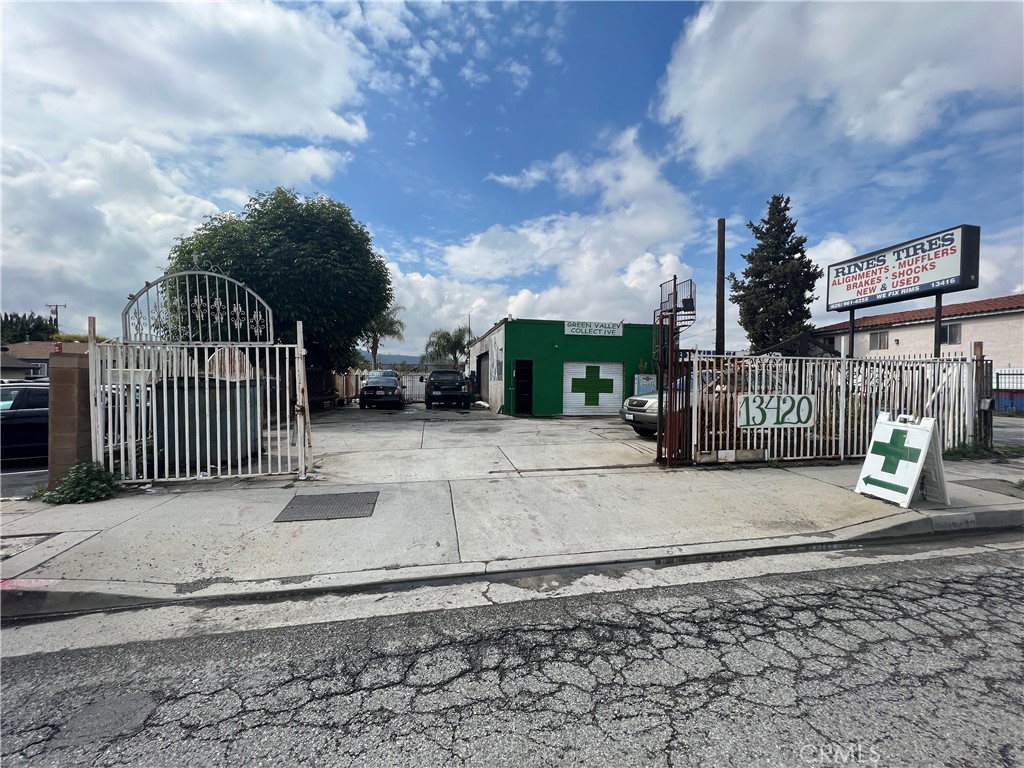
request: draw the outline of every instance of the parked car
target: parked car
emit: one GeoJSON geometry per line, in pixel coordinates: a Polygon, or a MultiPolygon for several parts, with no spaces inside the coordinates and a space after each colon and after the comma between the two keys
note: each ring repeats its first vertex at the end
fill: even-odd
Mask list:
{"type": "Polygon", "coordinates": [[[405,401],[403,389],[398,378],[390,376],[378,376],[367,380],[360,389],[359,400],[359,406],[363,409],[372,406],[387,406],[400,409],[404,407],[405,401]]]}
{"type": "MultiPolygon", "coordinates": [[[[653,436],[658,433],[659,423],[659,399],[665,396],[664,390],[660,394],[655,391],[632,396],[624,400],[619,412],[623,421],[631,426],[637,434],[645,436],[653,436]]],[[[675,391],[680,394],[683,388],[687,385],[683,379],[678,379],[675,384],[675,391]]]]}
{"type": "Polygon", "coordinates": [[[0,384],[0,460],[48,458],[48,409],[49,383],[32,380],[0,384]]]}
{"type": "Polygon", "coordinates": [[[631,426],[637,434],[645,436],[652,436],[656,434],[658,429],[659,407],[659,397],[657,391],[633,396],[625,399],[620,409],[620,416],[624,422],[631,426]]]}
{"type": "Polygon", "coordinates": [[[441,405],[445,404],[468,409],[471,405],[469,385],[465,377],[460,371],[452,369],[438,369],[430,372],[426,377],[421,376],[420,381],[425,383],[425,409],[432,409],[435,404],[441,405]]]}

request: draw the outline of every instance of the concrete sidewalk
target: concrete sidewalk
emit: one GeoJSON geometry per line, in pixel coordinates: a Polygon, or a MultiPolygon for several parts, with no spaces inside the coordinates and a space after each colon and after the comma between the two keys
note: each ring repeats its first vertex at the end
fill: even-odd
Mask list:
{"type": "Polygon", "coordinates": [[[307,482],[286,478],[168,484],[124,493],[109,502],[51,507],[36,501],[4,501],[2,507],[2,614],[6,617],[190,599],[366,587],[402,582],[610,563],[662,561],[690,556],[807,545],[828,545],[859,538],[1024,525],[1024,493],[1014,486],[1024,477],[1024,458],[1005,462],[946,462],[945,468],[952,504],[917,503],[910,511],[852,493],[861,465],[662,469],[654,463],[655,445],[613,419],[526,420],[473,412],[425,412],[412,407],[401,413],[354,413],[351,408],[321,415],[314,424],[315,473],[307,482]],[[294,496],[365,492],[378,492],[373,514],[367,518],[273,522],[294,496]]]}

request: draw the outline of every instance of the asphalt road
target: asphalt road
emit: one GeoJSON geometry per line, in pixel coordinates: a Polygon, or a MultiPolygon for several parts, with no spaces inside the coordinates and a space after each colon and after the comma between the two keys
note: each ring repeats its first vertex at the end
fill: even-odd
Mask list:
{"type": "MultiPolygon", "coordinates": [[[[199,626],[194,637],[4,658],[2,753],[4,766],[192,765],[559,766],[1021,765],[1024,759],[1020,714],[1024,705],[1024,615],[1024,566],[1016,535],[926,544],[859,554],[856,567],[844,567],[845,552],[827,553],[837,568],[543,600],[209,635],[199,626]]],[[[179,617],[202,625],[202,609],[179,617]]]]}
{"type": "Polygon", "coordinates": [[[23,498],[31,495],[41,486],[45,486],[48,482],[47,461],[16,461],[14,462],[7,462],[0,466],[0,498],[23,498]]]}
{"type": "Polygon", "coordinates": [[[1017,417],[993,416],[993,444],[996,446],[1024,446],[1024,418],[1017,417]]]}

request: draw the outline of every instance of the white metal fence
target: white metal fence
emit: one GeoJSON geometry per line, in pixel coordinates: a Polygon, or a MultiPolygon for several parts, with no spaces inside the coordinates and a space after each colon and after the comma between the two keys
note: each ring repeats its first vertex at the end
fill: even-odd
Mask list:
{"type": "Polygon", "coordinates": [[[256,293],[232,277],[199,269],[167,274],[131,296],[122,313],[122,338],[98,344],[95,334],[95,321],[90,317],[90,373],[93,459],[128,481],[230,477],[298,472],[304,478],[311,448],[302,323],[296,323],[296,345],[275,344],[273,311],[256,293]]]}
{"type": "MultiPolygon", "coordinates": [[[[353,370],[337,377],[343,381],[338,385],[338,390],[346,400],[351,401],[358,397],[360,388],[369,374],[370,370],[353,370]]],[[[420,381],[420,376],[425,376],[426,372],[421,371],[398,376],[400,383],[404,388],[404,394],[407,401],[423,401],[425,396],[425,383],[420,381]]]]}
{"type": "Polygon", "coordinates": [[[93,458],[128,481],[305,473],[306,428],[301,405],[302,365],[296,366],[296,345],[206,345],[156,344],[115,341],[90,346],[93,389],[93,458]]]}
{"type": "Polygon", "coordinates": [[[692,411],[693,459],[698,462],[840,458],[865,456],[878,412],[935,417],[945,449],[974,440],[976,427],[974,362],[966,359],[864,359],[718,356],[694,354],[692,411]]]}

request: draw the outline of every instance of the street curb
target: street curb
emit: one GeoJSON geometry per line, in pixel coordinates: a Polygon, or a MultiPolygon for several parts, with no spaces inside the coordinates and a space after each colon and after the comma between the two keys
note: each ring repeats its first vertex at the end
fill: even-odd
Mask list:
{"type": "Polygon", "coordinates": [[[82,583],[47,579],[6,579],[0,586],[0,618],[4,625],[18,621],[57,619],[66,615],[204,603],[285,600],[324,594],[368,591],[390,588],[410,588],[436,582],[493,576],[503,577],[567,569],[628,566],[656,568],[689,563],[738,559],[828,549],[850,549],[870,543],[893,543],[912,537],[920,538],[987,531],[1024,529],[1024,507],[927,514],[907,509],[898,523],[886,523],[891,517],[833,531],[751,540],[714,542],[643,549],[611,551],[387,569],[311,576],[307,578],[270,579],[244,583],[228,582],[214,583],[191,593],[178,593],[173,585],[117,582],[89,582],[96,589],[81,589],[82,583]]]}
{"type": "Polygon", "coordinates": [[[954,512],[938,512],[930,514],[923,514],[919,519],[906,521],[871,532],[855,535],[851,540],[862,541],[899,537],[955,534],[964,532],[1024,528],[1024,505],[1020,508],[988,509],[954,512]]]}

